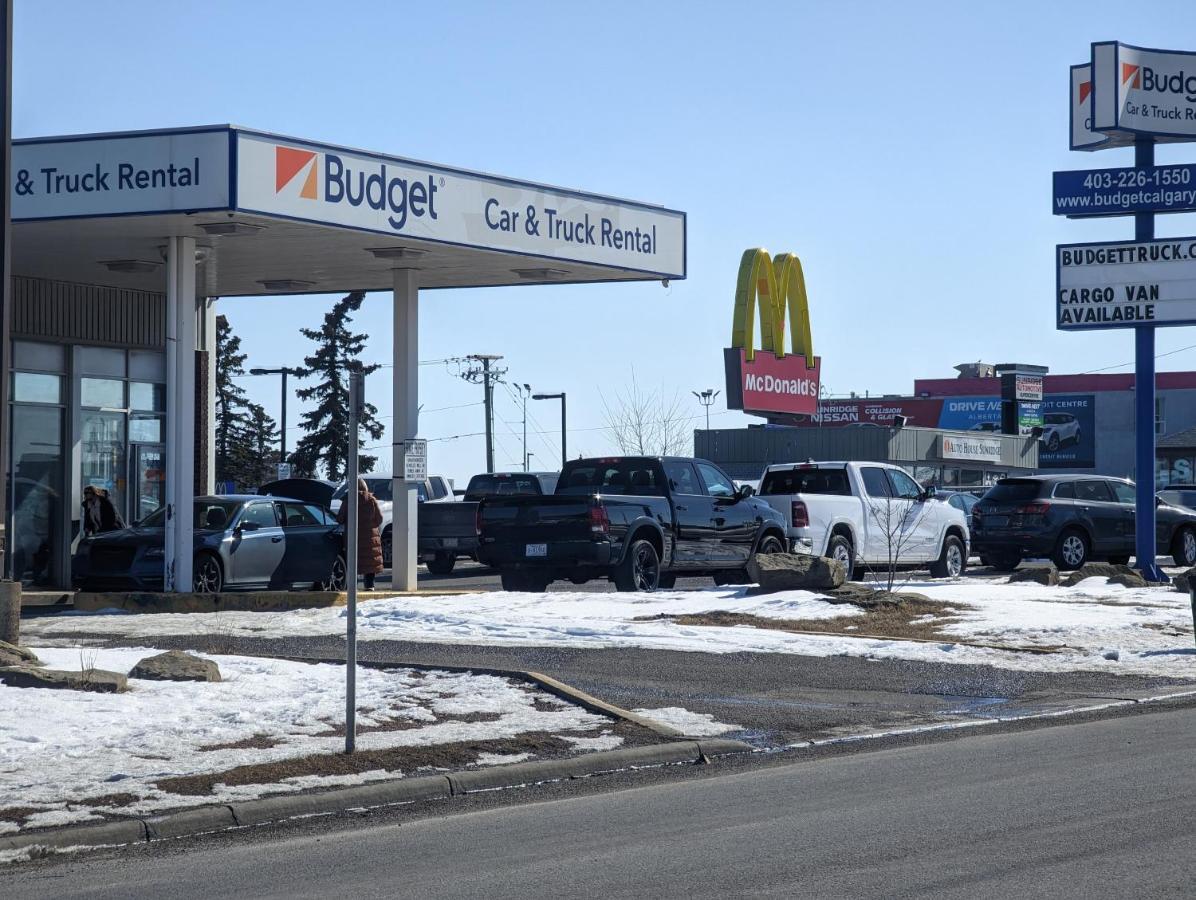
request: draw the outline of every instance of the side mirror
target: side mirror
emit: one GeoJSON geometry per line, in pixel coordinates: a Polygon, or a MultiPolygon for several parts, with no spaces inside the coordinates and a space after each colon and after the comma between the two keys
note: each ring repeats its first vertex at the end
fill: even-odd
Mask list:
{"type": "Polygon", "coordinates": [[[738,499],[743,500],[755,495],[755,490],[751,485],[745,484],[739,487],[736,495],[738,499]]]}
{"type": "Polygon", "coordinates": [[[260,526],[257,522],[251,521],[241,521],[238,525],[236,530],[242,532],[250,532],[259,530],[260,526]]]}
{"type": "Polygon", "coordinates": [[[937,489],[935,485],[931,484],[924,488],[922,494],[922,499],[930,499],[936,497],[937,493],[937,489]]]}

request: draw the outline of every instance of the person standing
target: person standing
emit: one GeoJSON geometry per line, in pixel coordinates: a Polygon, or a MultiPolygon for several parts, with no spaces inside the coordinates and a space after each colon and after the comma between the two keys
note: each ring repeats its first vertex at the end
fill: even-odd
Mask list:
{"type": "MultiPolygon", "coordinates": [[[[379,529],[384,520],[376,497],[369,492],[366,482],[360,478],[357,485],[358,495],[357,538],[357,563],[358,573],[362,576],[365,590],[374,590],[376,574],[383,570],[383,560],[381,540],[379,529]]],[[[338,524],[347,525],[348,504],[347,497],[341,504],[337,517],[338,524]]]]}
{"type": "Polygon", "coordinates": [[[105,489],[87,485],[83,490],[83,505],[84,511],[83,522],[84,534],[88,536],[122,529],[126,527],[124,522],[105,489]]]}

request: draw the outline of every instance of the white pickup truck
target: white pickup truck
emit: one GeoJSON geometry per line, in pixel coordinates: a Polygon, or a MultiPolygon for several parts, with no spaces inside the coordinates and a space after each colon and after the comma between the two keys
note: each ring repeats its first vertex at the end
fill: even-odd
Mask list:
{"type": "Polygon", "coordinates": [[[849,577],[858,577],[866,570],[887,571],[889,567],[928,567],[935,577],[958,576],[966,569],[969,540],[968,526],[963,513],[949,504],[935,499],[934,488],[923,489],[901,467],[877,462],[813,462],[770,465],[763,472],[758,496],[787,518],[789,543],[793,552],[827,556],[848,565],[849,577]]]}

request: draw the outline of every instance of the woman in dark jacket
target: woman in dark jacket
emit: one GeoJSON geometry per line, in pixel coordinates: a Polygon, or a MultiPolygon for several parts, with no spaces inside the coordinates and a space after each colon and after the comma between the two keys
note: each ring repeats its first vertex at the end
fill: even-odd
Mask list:
{"type": "MultiPolygon", "coordinates": [[[[384,520],[376,497],[370,493],[364,480],[358,479],[357,564],[358,571],[363,577],[365,590],[374,590],[375,575],[383,570],[383,560],[381,540],[379,529],[384,520]]],[[[343,525],[347,523],[348,501],[347,497],[342,501],[336,520],[343,525]]]]}
{"type": "Polygon", "coordinates": [[[85,536],[123,529],[125,524],[110,498],[106,490],[88,484],[83,490],[83,504],[84,510],[83,527],[85,536]]]}

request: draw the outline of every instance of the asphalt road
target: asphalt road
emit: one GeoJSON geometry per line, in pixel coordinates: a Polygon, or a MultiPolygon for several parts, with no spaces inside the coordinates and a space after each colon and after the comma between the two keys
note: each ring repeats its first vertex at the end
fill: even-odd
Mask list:
{"type": "Polygon", "coordinates": [[[1192,896],[1191,823],[1196,817],[1196,787],[1189,770],[1196,709],[1181,710],[843,756],[585,796],[344,829],[231,837],[205,844],[110,854],[0,873],[0,895],[27,898],[215,897],[328,898],[733,897],[993,897],[1192,896]]]}

